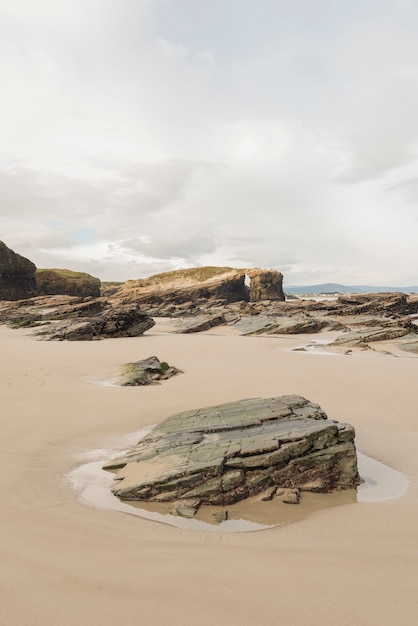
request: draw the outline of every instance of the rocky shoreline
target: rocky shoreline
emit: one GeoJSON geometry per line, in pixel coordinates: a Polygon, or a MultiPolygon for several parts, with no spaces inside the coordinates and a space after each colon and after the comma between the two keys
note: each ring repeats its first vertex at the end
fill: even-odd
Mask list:
{"type": "MultiPolygon", "coordinates": [[[[282,273],[273,270],[206,267],[175,271],[106,288],[106,295],[98,295],[98,279],[66,270],[38,270],[31,262],[0,244],[0,322],[15,327],[30,328],[39,339],[61,341],[82,341],[141,336],[155,326],[154,317],[170,319],[174,334],[204,333],[218,327],[228,328],[245,337],[315,334],[327,330],[339,333],[326,349],[351,354],[354,349],[367,350],[390,340],[401,350],[418,354],[418,297],[395,293],[342,296],[328,300],[285,298],[282,273]]],[[[219,522],[228,518],[227,506],[258,495],[265,502],[279,499],[286,504],[299,504],[302,492],[324,493],[355,488],[360,484],[353,427],[330,420],[319,406],[297,395],[267,398],[253,398],[172,415],[122,458],[110,460],[104,467],[117,473],[114,492],[121,500],[171,504],[176,515],[192,518],[203,505],[220,506],[219,522]]],[[[126,364],[120,384],[127,386],[155,384],[181,372],[155,356],[126,364]]]]}
{"type": "Polygon", "coordinates": [[[142,335],[155,325],[154,317],[170,319],[173,333],[201,333],[217,327],[223,327],[247,337],[320,333],[325,330],[339,331],[339,335],[327,349],[348,353],[352,348],[364,350],[374,349],[382,342],[392,341],[399,349],[418,354],[418,297],[388,293],[384,294],[367,294],[318,302],[309,300],[273,301],[222,303],[210,300],[198,305],[191,302],[176,306],[149,306],[133,302],[127,303],[117,297],[86,298],[62,295],[40,296],[18,301],[0,301],[0,323],[5,323],[13,327],[28,327],[40,338],[48,340],[90,340],[104,338],[142,335]]]}
{"type": "Polygon", "coordinates": [[[283,288],[283,275],[278,271],[258,268],[238,269],[223,267],[206,267],[175,271],[104,287],[99,297],[100,280],[85,274],[62,270],[38,270],[31,261],[18,255],[0,241],[0,322],[13,326],[33,328],[38,337],[49,340],[90,340],[102,338],[140,336],[154,326],[154,317],[166,317],[174,320],[173,333],[200,333],[218,326],[228,327],[245,336],[318,333],[324,330],[338,330],[342,333],[329,348],[335,350],[367,349],[383,341],[395,341],[399,349],[418,354],[418,295],[409,295],[397,292],[347,295],[326,299],[286,298],[283,288]]]}

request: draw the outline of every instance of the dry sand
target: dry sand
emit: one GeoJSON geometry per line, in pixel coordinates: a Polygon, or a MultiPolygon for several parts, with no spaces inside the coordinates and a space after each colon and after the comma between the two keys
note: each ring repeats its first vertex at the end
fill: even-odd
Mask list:
{"type": "Polygon", "coordinates": [[[59,626],[169,625],[194,626],[199,624],[315,626],[320,625],[415,625],[418,621],[418,358],[409,355],[394,357],[363,353],[325,355],[290,351],[309,337],[244,338],[232,334],[174,335],[159,332],[158,326],[141,338],[83,342],[39,342],[24,332],[0,327],[1,434],[2,450],[1,493],[0,624],[10,626],[59,626]],[[356,427],[358,449],[408,476],[409,486],[401,497],[379,502],[357,502],[315,512],[303,520],[266,530],[239,534],[185,530],[111,510],[102,510],[79,501],[67,475],[73,468],[91,459],[99,448],[104,455],[124,446],[127,434],[160,421],[174,412],[246,397],[277,395],[298,393],[320,404],[330,418],[352,423],[356,427]],[[122,363],[154,355],[185,371],[159,386],[126,389],[97,383],[111,379],[122,363]]]}

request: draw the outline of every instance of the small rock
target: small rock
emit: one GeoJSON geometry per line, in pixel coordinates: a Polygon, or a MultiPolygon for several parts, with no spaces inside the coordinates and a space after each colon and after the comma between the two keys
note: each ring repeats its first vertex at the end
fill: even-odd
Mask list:
{"type": "Polygon", "coordinates": [[[195,516],[200,504],[199,500],[195,499],[188,500],[184,500],[172,509],[171,513],[188,519],[193,519],[195,516]]]}
{"type": "Polygon", "coordinates": [[[299,489],[288,489],[290,490],[286,490],[282,498],[282,502],[288,504],[299,504],[300,502],[300,493],[299,489]]]}
{"type": "Polygon", "coordinates": [[[182,373],[181,370],[169,365],[166,361],[161,362],[156,356],[152,356],[132,363],[128,363],[123,366],[123,372],[120,384],[123,386],[140,386],[154,384],[159,384],[159,380],[165,380],[179,373],[182,373]]]}
{"type": "Polygon", "coordinates": [[[229,516],[228,510],[223,510],[215,513],[213,513],[213,517],[217,523],[221,523],[228,520],[228,514],[229,516]]]}

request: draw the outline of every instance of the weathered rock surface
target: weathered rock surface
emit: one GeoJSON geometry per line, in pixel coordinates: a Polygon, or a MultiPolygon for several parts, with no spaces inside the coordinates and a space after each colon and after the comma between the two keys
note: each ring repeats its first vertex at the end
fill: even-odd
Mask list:
{"type": "Polygon", "coordinates": [[[35,326],[51,320],[58,320],[58,319],[83,317],[100,313],[104,306],[104,299],[85,299],[80,297],[60,295],[54,296],[40,296],[12,302],[0,301],[0,322],[9,324],[12,326],[35,326]]]}
{"type": "Polygon", "coordinates": [[[154,384],[159,384],[159,381],[168,379],[175,375],[183,372],[172,365],[171,367],[167,362],[161,362],[157,356],[153,356],[134,362],[125,364],[120,382],[121,386],[140,386],[154,384]]]}
{"type": "Polygon", "coordinates": [[[112,337],[125,337],[141,335],[155,325],[154,320],[140,310],[139,306],[133,303],[123,305],[116,301],[108,300],[104,298],[88,299],[72,296],[55,295],[57,296],[42,296],[14,302],[0,302],[0,321],[16,327],[34,327],[36,335],[44,339],[59,340],[88,340],[112,337]]]}
{"type": "Polygon", "coordinates": [[[36,266],[28,259],[16,253],[5,245],[1,240],[0,242],[0,300],[17,300],[27,298],[36,295],[36,283],[35,276],[36,266]]]}
{"type": "Polygon", "coordinates": [[[282,285],[283,277],[281,273],[271,270],[251,269],[251,270],[222,267],[202,267],[164,273],[145,279],[125,282],[115,295],[127,301],[133,301],[143,304],[154,305],[159,304],[163,305],[189,303],[205,304],[209,301],[218,300],[224,303],[262,299],[279,300],[284,300],[282,285]],[[249,287],[246,283],[246,275],[250,281],[249,287]]]}
{"type": "Polygon", "coordinates": [[[354,311],[356,314],[371,313],[405,313],[408,307],[408,298],[406,294],[395,292],[389,292],[387,293],[361,294],[355,294],[348,296],[340,296],[337,301],[337,306],[341,313],[349,314],[354,311]]]}
{"type": "Polygon", "coordinates": [[[18,300],[30,298],[39,295],[70,295],[84,297],[100,297],[101,281],[86,273],[57,269],[37,269],[34,263],[10,249],[4,243],[0,241],[0,300],[18,300]]]}
{"type": "Polygon", "coordinates": [[[228,268],[208,267],[180,270],[157,275],[145,279],[125,282],[115,295],[127,301],[133,301],[143,304],[172,304],[204,302],[210,299],[221,299],[226,302],[248,299],[248,291],[244,283],[245,272],[228,268]]]}
{"type": "Polygon", "coordinates": [[[68,318],[64,320],[51,323],[37,332],[37,335],[50,340],[91,340],[105,338],[130,337],[140,336],[155,325],[154,320],[150,317],[142,312],[137,305],[132,304],[113,306],[104,303],[99,315],[90,316],[77,319],[68,318]]]}
{"type": "Polygon", "coordinates": [[[370,328],[365,329],[362,331],[359,330],[342,334],[330,346],[362,346],[366,344],[382,341],[387,341],[399,338],[409,334],[409,329],[403,326],[396,324],[390,326],[370,328]]]}
{"type": "Polygon", "coordinates": [[[242,335],[250,336],[264,334],[290,334],[313,333],[319,332],[323,328],[327,326],[326,321],[306,316],[302,318],[299,316],[294,317],[282,316],[268,316],[258,315],[256,318],[252,317],[243,317],[234,324],[234,328],[238,329],[242,335]]]}
{"type": "Polygon", "coordinates": [[[270,300],[277,301],[275,300],[284,301],[285,299],[283,289],[283,276],[280,272],[272,270],[248,269],[245,274],[250,278],[249,293],[249,300],[252,302],[270,300]]]}
{"type": "Polygon", "coordinates": [[[418,334],[418,296],[395,293],[361,294],[351,297],[345,296],[338,299],[320,301],[296,299],[290,301],[266,300],[255,302],[244,301],[229,303],[214,300],[203,303],[161,304],[151,308],[145,306],[145,310],[156,317],[165,316],[173,318],[173,331],[200,332],[207,330],[210,324],[200,326],[200,320],[223,318],[226,325],[245,336],[286,334],[317,333],[324,329],[341,331],[342,335],[328,348],[335,351],[342,351],[348,346],[364,350],[379,342],[386,341],[399,341],[399,348],[414,352],[414,339],[418,334]],[[405,342],[398,339],[405,338],[405,342]]]}
{"type": "Polygon", "coordinates": [[[203,332],[217,326],[227,323],[223,315],[197,315],[199,316],[189,317],[181,320],[178,325],[177,333],[187,334],[203,332]]]}
{"type": "Polygon", "coordinates": [[[256,398],[175,414],[154,429],[129,452],[121,458],[110,460],[103,468],[117,471],[114,493],[123,500],[138,500],[156,502],[176,502],[180,509],[187,501],[187,508],[196,510],[202,504],[228,505],[254,495],[269,491],[268,499],[274,496],[278,488],[322,492],[354,488],[361,482],[358,474],[356,450],[354,443],[354,429],[350,425],[330,420],[319,406],[300,396],[293,395],[265,399],[256,398]]]}
{"type": "Polygon", "coordinates": [[[37,290],[40,295],[55,295],[60,294],[84,297],[99,297],[101,289],[101,281],[97,278],[85,273],[67,270],[47,269],[37,269],[36,274],[36,278],[37,290]]]}
{"type": "Polygon", "coordinates": [[[22,325],[40,324],[51,319],[50,330],[45,330],[45,336],[57,339],[73,339],[137,335],[151,327],[151,323],[143,318],[135,321],[136,307],[141,304],[141,316],[176,318],[176,322],[172,324],[172,332],[190,333],[204,332],[215,326],[227,324],[243,335],[316,333],[324,329],[341,330],[342,334],[330,349],[343,350],[347,347],[366,349],[373,343],[406,339],[398,344],[400,348],[414,352],[415,338],[418,333],[418,296],[395,293],[358,294],[320,301],[301,299],[284,300],[281,273],[272,270],[250,269],[234,269],[222,267],[204,267],[165,273],[142,280],[107,285],[106,298],[85,297],[98,292],[100,281],[86,274],[79,274],[65,270],[37,270],[39,290],[81,294],[71,301],[57,295],[26,298],[28,294],[23,288],[35,287],[30,276],[36,266],[9,250],[3,243],[0,247],[0,262],[3,258],[4,274],[0,278],[0,321],[22,325]],[[13,282],[7,278],[11,266],[15,271],[13,282]],[[5,297],[6,289],[9,300],[1,300],[1,286],[5,297]],[[67,320],[59,325],[56,320],[67,320]]]}
{"type": "Polygon", "coordinates": [[[401,349],[405,351],[414,353],[418,355],[418,339],[416,335],[407,335],[403,337],[403,338],[396,342],[396,346],[401,349]]]}

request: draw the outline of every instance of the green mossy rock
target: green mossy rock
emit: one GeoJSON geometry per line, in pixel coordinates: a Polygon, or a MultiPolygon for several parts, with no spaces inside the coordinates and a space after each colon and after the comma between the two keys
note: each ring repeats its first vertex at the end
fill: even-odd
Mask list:
{"type": "MultiPolygon", "coordinates": [[[[103,468],[118,470],[114,493],[123,500],[143,500],[158,502],[176,502],[181,509],[183,500],[197,500],[199,504],[228,505],[248,497],[279,488],[323,492],[354,488],[360,483],[357,467],[357,459],[352,426],[330,420],[319,406],[300,396],[294,395],[270,398],[256,398],[175,414],[154,429],[129,452],[120,458],[109,461],[103,468]]],[[[292,502],[298,500],[292,496],[292,502]]]]}

